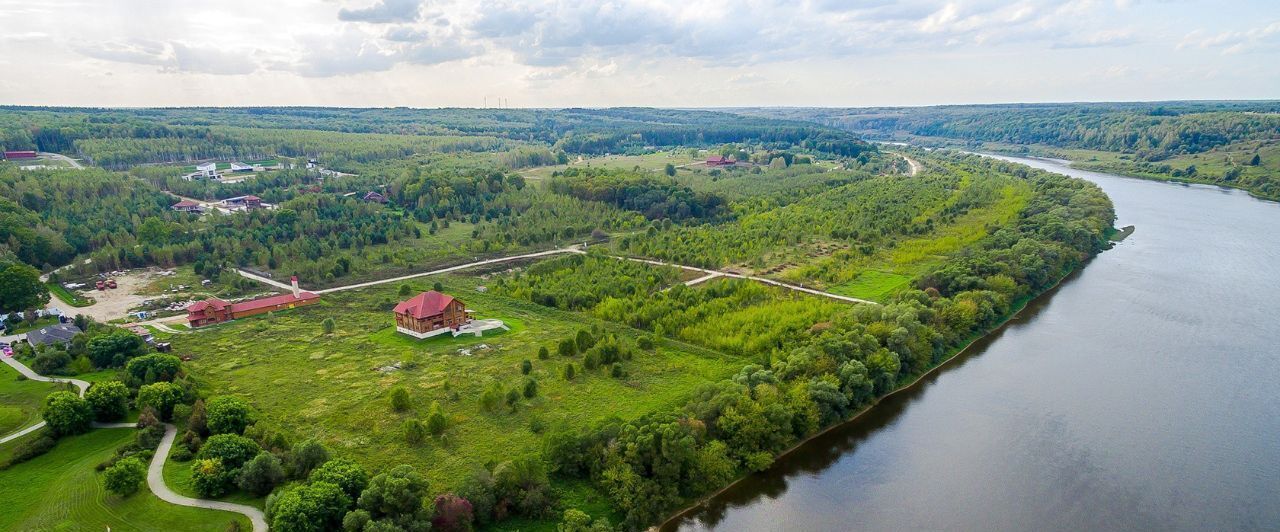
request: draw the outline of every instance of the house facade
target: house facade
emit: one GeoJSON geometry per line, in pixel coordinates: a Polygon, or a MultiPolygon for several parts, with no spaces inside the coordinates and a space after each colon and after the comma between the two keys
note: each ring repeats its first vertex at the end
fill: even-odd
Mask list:
{"type": "Polygon", "coordinates": [[[194,303],[187,308],[189,325],[194,328],[270,312],[287,310],[316,303],[320,298],[318,294],[299,290],[296,276],[291,279],[293,289],[292,293],[234,303],[229,303],[215,297],[194,303]]]}
{"type": "Polygon", "coordinates": [[[471,321],[466,312],[465,304],[453,297],[433,290],[422,293],[397,305],[393,310],[398,332],[421,339],[456,331],[471,321]]]}

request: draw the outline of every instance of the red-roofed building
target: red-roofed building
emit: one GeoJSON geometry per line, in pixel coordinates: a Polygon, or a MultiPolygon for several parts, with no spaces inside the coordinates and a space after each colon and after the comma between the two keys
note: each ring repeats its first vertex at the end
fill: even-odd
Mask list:
{"type": "Polygon", "coordinates": [[[190,200],[183,200],[171,206],[173,210],[182,212],[199,213],[203,212],[203,207],[200,203],[190,200]]]}
{"type": "Polygon", "coordinates": [[[722,156],[717,156],[706,159],[706,166],[731,166],[735,164],[735,161],[726,157],[722,156]]]}
{"type": "Polygon", "coordinates": [[[421,339],[457,330],[470,321],[464,304],[451,296],[432,290],[418,295],[397,305],[394,309],[397,331],[421,339]]]}
{"type": "Polygon", "coordinates": [[[194,303],[188,307],[188,321],[193,328],[275,311],[286,310],[315,303],[321,297],[314,293],[299,290],[296,276],[291,279],[293,288],[293,293],[267,297],[235,303],[228,303],[215,297],[194,303]]]}
{"type": "Polygon", "coordinates": [[[37,153],[34,151],[5,151],[3,154],[5,159],[33,159],[37,158],[37,153]]]}

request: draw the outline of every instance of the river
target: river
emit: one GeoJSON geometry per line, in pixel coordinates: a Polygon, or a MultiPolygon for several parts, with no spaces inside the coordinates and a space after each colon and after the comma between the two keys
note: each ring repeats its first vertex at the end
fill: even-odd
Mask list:
{"type": "Polygon", "coordinates": [[[1097,182],[1115,202],[1118,227],[1136,225],[1136,233],[1088,263],[997,331],[911,389],[887,399],[868,414],[806,444],[764,472],[751,476],[666,528],[685,530],[1227,530],[1280,529],[1280,205],[1252,198],[1242,191],[1148,181],[1072,169],[1054,160],[1001,158],[1097,182]]]}

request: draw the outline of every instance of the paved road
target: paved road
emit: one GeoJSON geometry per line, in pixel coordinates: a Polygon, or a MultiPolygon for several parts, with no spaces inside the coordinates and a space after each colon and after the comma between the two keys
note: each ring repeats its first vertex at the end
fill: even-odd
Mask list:
{"type": "Polygon", "coordinates": [[[170,452],[176,436],[176,427],[171,424],[166,424],[164,435],[149,466],[147,478],[148,486],[155,495],[163,501],[178,505],[192,507],[233,512],[247,516],[251,520],[254,532],[264,532],[268,530],[268,525],[262,511],[250,506],[226,502],[197,499],[180,495],[170,490],[164,482],[163,473],[164,462],[170,452]]]}
{"type": "MultiPolygon", "coordinates": [[[[31,380],[43,382],[58,383],[70,383],[76,386],[79,392],[82,397],[89,386],[88,382],[77,379],[55,378],[46,377],[36,373],[25,365],[11,357],[0,355],[0,359],[26,377],[31,380]]],[[[16,439],[43,428],[47,424],[43,420],[37,423],[5,436],[0,437],[0,444],[16,439]]]]}
{"type": "Polygon", "coordinates": [[[318,294],[322,294],[366,287],[395,282],[426,276],[436,275],[486,265],[525,259],[534,258],[566,253],[585,253],[580,247],[572,246],[573,247],[560,248],[539,252],[477,261],[436,270],[376,281],[367,282],[314,291],[318,294]]]}

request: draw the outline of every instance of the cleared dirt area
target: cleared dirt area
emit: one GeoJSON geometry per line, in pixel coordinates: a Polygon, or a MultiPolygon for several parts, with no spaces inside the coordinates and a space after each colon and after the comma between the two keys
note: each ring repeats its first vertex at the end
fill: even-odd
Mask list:
{"type": "Polygon", "coordinates": [[[59,309],[64,315],[73,316],[77,314],[83,314],[101,322],[126,317],[130,309],[141,305],[143,301],[156,296],[144,293],[157,277],[160,270],[135,270],[123,274],[107,277],[116,281],[118,288],[99,291],[90,286],[81,291],[96,300],[95,304],[85,307],[74,307],[56,298],[51,300],[50,305],[59,309]]]}

